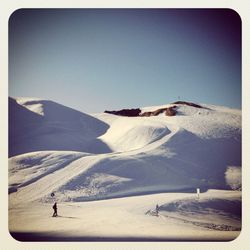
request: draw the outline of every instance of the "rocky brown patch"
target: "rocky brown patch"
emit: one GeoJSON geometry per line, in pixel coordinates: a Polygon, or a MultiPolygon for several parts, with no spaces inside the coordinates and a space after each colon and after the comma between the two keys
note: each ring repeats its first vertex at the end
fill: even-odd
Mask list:
{"type": "MultiPolygon", "coordinates": [[[[177,106],[175,105],[170,107],[158,109],[153,111],[149,111],[142,113],[141,114],[141,109],[138,108],[134,109],[124,109],[116,111],[103,111],[106,113],[123,116],[132,117],[136,117],[140,116],[144,117],[157,116],[162,113],[165,113],[166,116],[175,116],[177,113],[177,106]]],[[[191,106],[197,108],[206,108],[191,102],[181,101],[177,101],[171,104],[177,104],[191,106]]]]}
{"type": "Polygon", "coordinates": [[[141,114],[141,111],[138,107],[137,109],[124,109],[116,111],[105,111],[103,112],[116,115],[125,116],[131,117],[135,117],[139,116],[140,112],[141,114]]]}
{"type": "Polygon", "coordinates": [[[173,106],[171,107],[158,109],[154,111],[150,112],[152,111],[142,113],[142,114],[139,115],[141,116],[145,116],[147,117],[152,116],[156,116],[164,112],[165,112],[165,115],[168,116],[172,116],[176,115],[177,111],[176,110],[176,106],[173,106]]]}
{"type": "Polygon", "coordinates": [[[205,108],[197,104],[191,102],[179,101],[178,101],[171,104],[181,104],[190,106],[198,108],[205,108]]]}

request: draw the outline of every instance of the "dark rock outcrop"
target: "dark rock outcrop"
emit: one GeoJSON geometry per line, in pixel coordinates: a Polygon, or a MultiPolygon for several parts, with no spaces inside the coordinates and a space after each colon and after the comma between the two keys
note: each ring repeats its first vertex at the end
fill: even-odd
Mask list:
{"type": "Polygon", "coordinates": [[[151,111],[145,112],[141,114],[140,115],[140,116],[147,117],[152,116],[156,116],[164,112],[165,112],[165,115],[168,116],[172,116],[176,115],[177,112],[176,109],[177,106],[173,106],[171,107],[158,109],[154,111],[151,111]]]}
{"type": "Polygon", "coordinates": [[[165,114],[167,116],[175,116],[177,112],[175,108],[177,107],[175,106],[167,108],[166,107],[165,114]]]}
{"type": "Polygon", "coordinates": [[[198,108],[205,108],[197,104],[191,102],[179,101],[178,101],[171,104],[181,104],[190,106],[198,108]]]}
{"type": "Polygon", "coordinates": [[[140,112],[141,114],[141,111],[138,107],[137,109],[124,109],[116,111],[105,111],[103,112],[116,115],[125,116],[131,117],[135,117],[139,116],[140,112]]]}
{"type": "MultiPolygon", "coordinates": [[[[175,116],[177,113],[177,107],[178,106],[174,105],[167,108],[161,108],[153,111],[149,111],[142,113],[141,114],[141,109],[138,108],[134,109],[124,109],[116,111],[103,111],[106,113],[123,116],[132,117],[142,116],[143,117],[157,116],[162,113],[165,113],[166,116],[175,116]]],[[[185,105],[190,106],[197,108],[206,108],[199,105],[191,102],[181,101],[177,101],[171,104],[185,105]]]]}

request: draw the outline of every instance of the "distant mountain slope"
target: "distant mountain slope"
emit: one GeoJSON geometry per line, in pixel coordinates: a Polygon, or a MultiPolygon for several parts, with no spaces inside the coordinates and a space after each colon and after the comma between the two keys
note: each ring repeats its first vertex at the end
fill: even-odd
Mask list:
{"type": "MultiPolygon", "coordinates": [[[[38,152],[23,154],[10,158],[10,189],[16,195],[11,195],[12,202],[37,199],[49,202],[51,192],[56,193],[57,200],[74,201],[92,200],[157,192],[180,190],[194,190],[199,187],[203,190],[207,188],[220,188],[225,189],[240,188],[241,150],[241,111],[212,105],[192,106],[181,103],[176,103],[176,116],[170,116],[160,115],[147,117],[127,117],[104,113],[97,114],[93,117],[49,101],[16,99],[11,101],[11,136],[16,135],[12,138],[11,147],[16,154],[21,151],[56,150],[65,150],[87,152],[92,152],[96,154],[88,154],[72,152],[38,152]]],[[[160,107],[151,107],[141,108],[142,112],[148,112],[173,105],[168,104],[160,107]]]]}
{"type": "Polygon", "coordinates": [[[96,153],[110,152],[110,148],[97,138],[97,137],[105,133],[109,126],[105,123],[91,116],[51,101],[35,99],[19,98],[9,98],[9,156],[17,155],[30,152],[45,150],[65,150],[96,153]]]}

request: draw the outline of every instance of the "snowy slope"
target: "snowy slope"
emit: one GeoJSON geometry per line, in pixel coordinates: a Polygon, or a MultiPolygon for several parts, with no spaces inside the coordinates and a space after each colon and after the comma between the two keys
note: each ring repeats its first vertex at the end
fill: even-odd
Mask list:
{"type": "Polygon", "coordinates": [[[15,192],[18,188],[26,186],[32,183],[37,181],[42,178],[66,166],[71,162],[87,154],[75,152],[65,151],[67,152],[54,151],[56,152],[50,151],[42,151],[38,152],[28,153],[11,158],[9,162],[9,192],[15,192]]]}
{"type": "MultiPolygon", "coordinates": [[[[31,201],[35,200],[50,201],[50,193],[55,192],[59,201],[79,201],[128,196],[166,191],[187,190],[194,190],[197,186],[204,190],[210,188],[220,188],[225,189],[240,188],[240,174],[235,176],[235,172],[241,173],[241,112],[230,108],[202,105],[206,108],[199,108],[177,104],[177,115],[169,117],[162,114],[150,117],[123,117],[105,113],[92,116],[79,112],[53,102],[36,99],[19,98],[10,100],[10,155],[18,155],[10,158],[10,172],[9,182],[11,202],[20,202],[24,198],[31,201]],[[78,152],[68,152],[64,150],[76,151],[78,152]]],[[[169,104],[164,106],[142,108],[143,111],[151,111],[159,108],[172,106],[169,104]]]]}
{"type": "Polygon", "coordinates": [[[103,134],[108,128],[107,124],[91,116],[64,106],[51,101],[26,98],[9,98],[9,157],[13,156],[36,151],[47,150],[65,150],[95,153],[106,152],[112,151],[101,141],[97,137],[103,134]]]}
{"type": "Polygon", "coordinates": [[[12,206],[9,213],[9,227],[14,237],[20,240],[53,241],[128,241],[156,241],[160,240],[181,241],[205,241],[227,241],[235,239],[240,234],[241,220],[240,207],[241,195],[239,191],[208,190],[210,191],[201,194],[199,201],[194,193],[166,193],[146,195],[114,199],[86,202],[62,202],[58,203],[58,208],[59,217],[56,218],[50,217],[53,212],[51,208],[52,204],[48,203],[34,202],[17,206],[12,206]],[[155,205],[158,203],[160,207],[159,216],[155,216],[155,205]],[[177,203],[181,209],[175,209],[177,203]],[[173,208],[169,211],[169,207],[173,208]]]}
{"type": "MultiPolygon", "coordinates": [[[[202,108],[175,103],[176,116],[165,116],[163,112],[157,116],[143,117],[125,117],[104,113],[89,115],[50,101],[31,98],[9,98],[9,229],[16,239],[59,240],[112,240],[121,238],[127,240],[231,240],[237,237],[241,228],[241,110],[202,104],[202,108]],[[50,218],[51,206],[56,201],[58,202],[59,218],[50,218]],[[159,216],[155,216],[155,206],[159,203],[159,216]],[[198,186],[201,190],[200,199],[195,193],[198,186]],[[51,196],[52,191],[56,196],[51,196]]],[[[172,107],[173,103],[160,106],[141,108],[142,112],[154,111],[160,108],[172,107]]]]}

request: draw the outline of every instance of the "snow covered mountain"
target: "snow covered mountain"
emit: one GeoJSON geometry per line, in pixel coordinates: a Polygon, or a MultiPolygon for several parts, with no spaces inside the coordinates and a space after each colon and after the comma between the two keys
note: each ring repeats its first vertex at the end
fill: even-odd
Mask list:
{"type": "Polygon", "coordinates": [[[66,150],[96,153],[105,152],[110,152],[110,149],[97,137],[106,132],[108,128],[107,124],[91,116],[64,106],[51,101],[45,100],[25,98],[16,98],[18,99],[9,98],[9,156],[14,156],[29,152],[49,150],[66,150]]]}
{"type": "MultiPolygon", "coordinates": [[[[176,113],[172,116],[167,116],[163,113],[153,116],[128,117],[104,113],[92,115],[85,114],[51,101],[26,98],[9,98],[9,191],[12,202],[17,203],[21,200],[31,201],[36,200],[51,201],[51,192],[56,193],[57,199],[63,201],[79,201],[118,197],[132,196],[138,194],[154,193],[167,191],[188,190],[198,187],[204,190],[209,188],[236,189],[241,188],[241,111],[224,107],[205,105],[198,107],[182,104],[174,104],[176,113]]],[[[150,112],[158,109],[172,107],[173,103],[157,107],[141,108],[141,112],[150,112]]]]}

